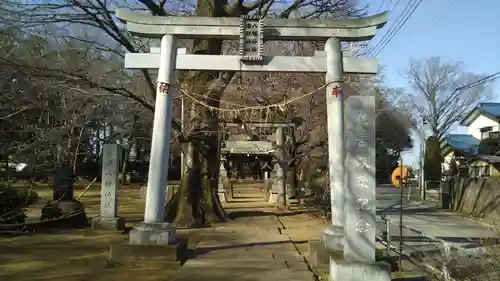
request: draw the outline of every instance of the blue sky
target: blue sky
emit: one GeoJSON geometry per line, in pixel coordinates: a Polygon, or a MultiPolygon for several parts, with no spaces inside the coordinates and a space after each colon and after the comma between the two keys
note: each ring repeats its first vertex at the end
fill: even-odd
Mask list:
{"type": "MultiPolygon", "coordinates": [[[[385,66],[384,73],[386,77],[386,84],[391,87],[402,87],[410,90],[401,74],[407,66],[410,58],[423,58],[431,56],[439,56],[445,59],[464,62],[468,71],[483,73],[492,73],[500,71],[500,0],[485,0],[477,1],[455,0],[424,0],[398,33],[377,57],[380,63],[385,66]]],[[[401,13],[408,2],[417,0],[401,0],[395,9],[390,12],[388,24],[382,29],[372,41],[375,45],[392,26],[401,13]]],[[[383,10],[389,10],[395,6],[397,0],[362,0],[361,3],[370,4],[370,14],[375,14],[383,2],[383,10]]],[[[415,148],[403,154],[403,160],[410,165],[415,164],[418,153],[419,143],[416,139],[415,148]]],[[[495,94],[494,100],[500,100],[500,95],[495,94]]],[[[455,131],[463,131],[459,128],[455,131]]]]}

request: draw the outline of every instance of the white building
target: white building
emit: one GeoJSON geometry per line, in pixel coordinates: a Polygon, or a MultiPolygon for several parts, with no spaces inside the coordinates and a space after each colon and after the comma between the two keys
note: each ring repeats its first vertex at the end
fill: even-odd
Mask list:
{"type": "Polygon", "coordinates": [[[479,103],[462,121],[459,125],[467,127],[468,131],[468,134],[447,134],[441,141],[441,154],[443,158],[442,170],[444,174],[448,171],[452,160],[458,157],[464,157],[470,159],[481,156],[479,154],[479,145],[481,140],[487,138],[499,138],[500,110],[500,103],[479,103]]]}

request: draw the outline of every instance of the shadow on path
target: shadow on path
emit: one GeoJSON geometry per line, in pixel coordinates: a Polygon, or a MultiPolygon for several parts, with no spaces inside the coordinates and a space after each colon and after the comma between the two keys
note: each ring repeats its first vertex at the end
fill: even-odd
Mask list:
{"type": "MultiPolygon", "coordinates": [[[[451,243],[471,243],[475,244],[468,247],[474,247],[488,245],[493,245],[500,244],[500,239],[496,238],[474,237],[451,237],[439,236],[435,238],[437,238],[445,241],[451,243]]],[[[421,236],[409,236],[403,235],[403,242],[421,242],[438,243],[436,240],[421,236]]],[[[400,235],[391,235],[391,241],[395,242],[400,240],[400,235]]],[[[466,248],[468,246],[461,246],[466,248]]]]}
{"type": "Polygon", "coordinates": [[[238,211],[232,211],[231,213],[231,208],[227,208],[226,211],[229,211],[228,216],[231,219],[243,218],[248,217],[275,216],[282,217],[293,216],[298,215],[306,213],[311,213],[314,211],[301,211],[303,210],[298,211],[278,212],[274,212],[256,211],[252,210],[238,211]]]}
{"type": "MultiPolygon", "coordinates": [[[[434,213],[443,211],[439,208],[435,207],[408,207],[404,206],[402,211],[404,215],[413,214],[434,213]]],[[[400,214],[402,208],[398,208],[392,207],[390,208],[376,211],[376,215],[395,215],[400,214]]]]}
{"type": "Polygon", "coordinates": [[[308,243],[308,239],[303,241],[284,241],[262,242],[255,242],[243,244],[228,245],[220,246],[209,247],[197,248],[197,254],[200,255],[206,254],[214,251],[232,249],[246,248],[264,246],[287,244],[308,243]]]}

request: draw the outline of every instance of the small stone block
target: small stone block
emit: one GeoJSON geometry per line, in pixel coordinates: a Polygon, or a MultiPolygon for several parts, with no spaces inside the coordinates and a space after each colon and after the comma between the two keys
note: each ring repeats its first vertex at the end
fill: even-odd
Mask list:
{"type": "Polygon", "coordinates": [[[279,194],[277,193],[269,192],[269,196],[268,203],[269,204],[273,205],[278,204],[279,198],[279,194]]]}
{"type": "Polygon", "coordinates": [[[330,281],[391,281],[392,278],[391,273],[390,265],[385,262],[376,262],[372,264],[361,263],[351,262],[347,262],[341,258],[332,258],[332,262],[330,266],[330,281]]]}
{"type": "Polygon", "coordinates": [[[323,265],[329,264],[330,255],[329,253],[324,246],[323,242],[319,240],[313,240],[308,242],[308,249],[309,263],[314,266],[323,265]]]}
{"type": "Polygon", "coordinates": [[[163,245],[176,244],[178,241],[175,228],[171,224],[167,223],[141,223],[139,226],[132,229],[129,234],[129,243],[137,245],[163,245]]]}
{"type": "Polygon", "coordinates": [[[322,238],[322,242],[324,243],[324,247],[331,251],[343,251],[344,249],[345,237],[344,232],[344,228],[342,227],[332,225],[328,225],[328,227],[324,230],[322,238]]]}
{"type": "Polygon", "coordinates": [[[219,191],[218,194],[219,198],[222,203],[228,203],[227,196],[226,197],[226,192],[224,191],[219,191]]]}
{"type": "Polygon", "coordinates": [[[111,218],[101,217],[97,217],[92,219],[92,228],[94,229],[115,230],[124,230],[126,226],[126,223],[124,218],[120,217],[111,218]]]}
{"type": "Polygon", "coordinates": [[[172,244],[168,245],[138,245],[123,243],[117,243],[110,246],[110,260],[117,262],[178,262],[184,260],[187,252],[186,245],[185,243],[172,244]]]}
{"type": "Polygon", "coordinates": [[[342,251],[330,250],[326,248],[324,242],[320,240],[312,240],[308,242],[308,253],[309,257],[308,259],[310,264],[316,267],[324,265],[328,265],[330,261],[330,257],[334,257],[337,258],[342,257],[343,254],[342,251]]]}

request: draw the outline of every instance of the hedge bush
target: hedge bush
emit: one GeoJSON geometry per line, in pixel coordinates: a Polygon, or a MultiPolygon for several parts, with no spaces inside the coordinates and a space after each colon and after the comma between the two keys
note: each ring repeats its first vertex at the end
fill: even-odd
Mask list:
{"type": "Polygon", "coordinates": [[[38,200],[38,194],[34,191],[27,188],[0,188],[0,224],[9,224],[24,223],[25,219],[24,208],[28,205],[32,204],[38,200]]]}
{"type": "Polygon", "coordinates": [[[442,161],[440,145],[439,140],[434,136],[430,136],[426,141],[426,147],[424,155],[424,177],[425,181],[441,181],[441,165],[442,161]]]}

